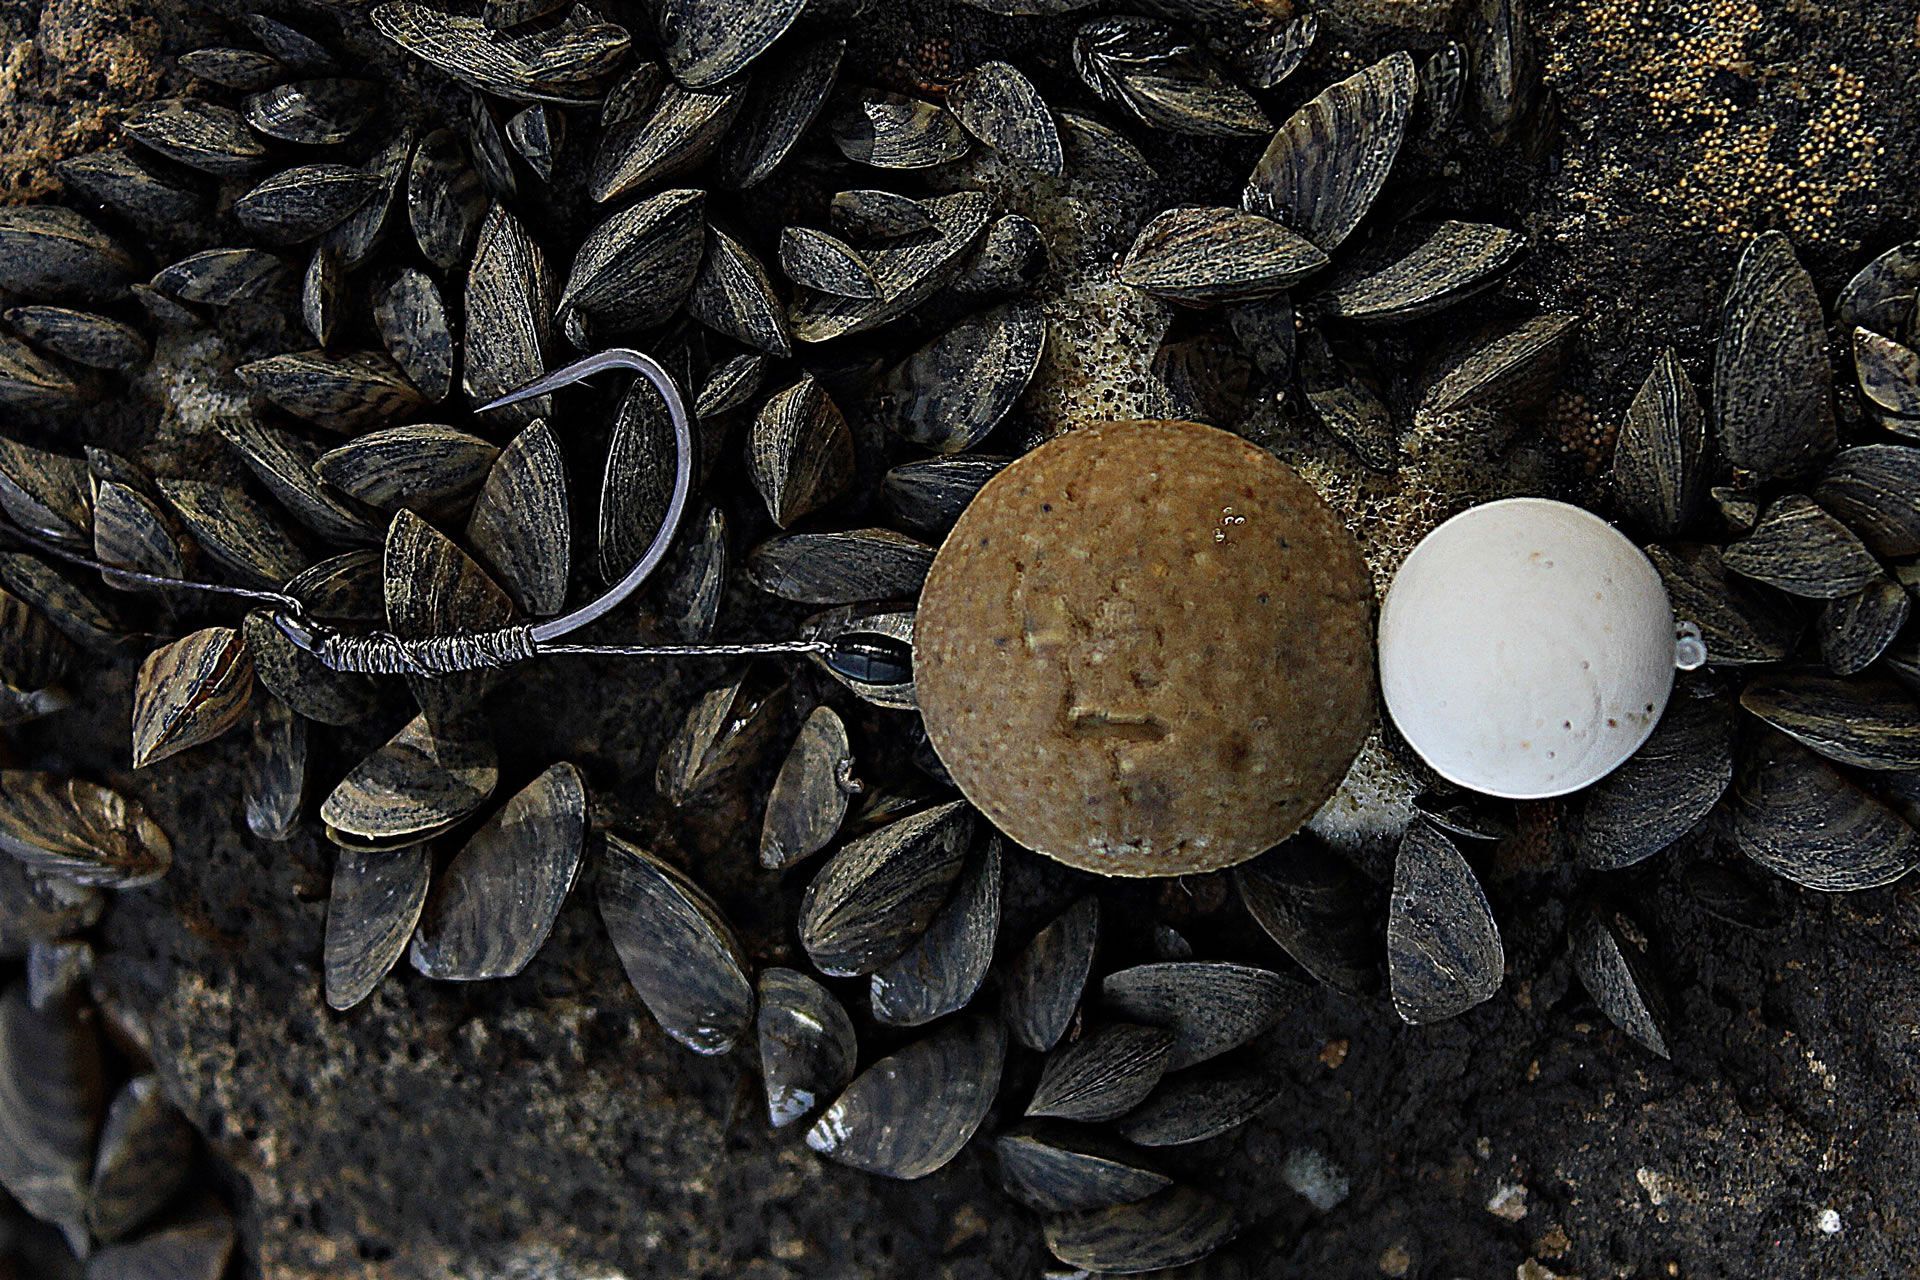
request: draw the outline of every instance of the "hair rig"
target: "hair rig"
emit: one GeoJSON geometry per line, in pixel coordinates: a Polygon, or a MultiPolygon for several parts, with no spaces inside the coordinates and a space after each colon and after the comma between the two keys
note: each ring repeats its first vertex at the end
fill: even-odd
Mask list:
{"type": "Polygon", "coordinates": [[[606,645],[567,643],[562,639],[606,615],[638,592],[665,559],[687,508],[693,484],[694,452],[693,426],[682,395],[670,374],[653,358],[632,348],[614,348],[583,358],[479,407],[478,413],[538,397],[613,369],[633,370],[649,381],[663,397],[673,429],[675,450],[674,483],[666,512],[647,550],[624,576],[598,597],[558,618],[482,631],[409,639],[385,631],[349,632],[309,617],[302,601],[292,595],[144,573],[81,556],[24,534],[36,548],[62,559],[145,584],[222,594],[272,604],[271,620],[287,639],[331,670],[349,673],[438,677],[507,666],[538,657],[565,655],[640,657],[748,657],[768,655],[813,655],[847,678],[878,685],[904,684],[912,678],[912,655],[909,646],[886,635],[853,631],[831,640],[803,639],[754,643],[606,645]]]}

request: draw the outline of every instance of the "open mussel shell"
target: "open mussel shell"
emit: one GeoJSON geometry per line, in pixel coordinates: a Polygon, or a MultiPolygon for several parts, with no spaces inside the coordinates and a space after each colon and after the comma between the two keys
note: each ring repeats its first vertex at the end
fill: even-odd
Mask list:
{"type": "Polygon", "coordinates": [[[1074,1043],[1057,1048],[1049,1054],[1025,1114],[1030,1117],[1046,1117],[1078,1121],[1101,1121],[1119,1116],[1143,1102],[1161,1080],[1174,1036],[1164,1029],[1117,1022],[1096,1029],[1074,1043]]]}
{"type": "Polygon", "coordinates": [[[132,765],[141,768],[213,739],[239,724],[249,707],[255,674],[241,632],[231,627],[205,628],[154,650],[142,663],[137,677],[132,712],[132,765]]]}
{"type": "Polygon", "coordinates": [[[1399,52],[1330,87],[1295,113],[1274,136],[1249,178],[1242,205],[1249,211],[1277,219],[1329,253],[1342,243],[1367,213],[1397,158],[1415,95],[1417,71],[1409,54],[1399,52]]]}
{"type": "Polygon", "coordinates": [[[1812,670],[1768,674],[1749,683],[1740,696],[1742,708],[1814,751],[1839,764],[1861,769],[1904,772],[1920,769],[1920,706],[1898,682],[1884,678],[1842,678],[1812,670]]]}
{"type": "Polygon", "coordinates": [[[1266,134],[1273,124],[1256,100],[1197,42],[1169,24],[1149,17],[1125,16],[1099,19],[1082,25],[1075,33],[1071,52],[1076,73],[1098,97],[1122,109],[1149,128],[1210,137],[1246,137],[1266,134]]]}
{"type": "Polygon", "coordinates": [[[0,1187],[36,1218],[60,1227],[77,1249],[86,1249],[86,1214],[95,1140],[106,1103],[101,1044],[91,1009],[81,1002],[59,1002],[43,1011],[32,1008],[24,982],[14,982],[0,997],[0,1187]]]}
{"type": "Polygon", "coordinates": [[[316,656],[293,644],[265,611],[252,611],[243,624],[247,650],[260,685],[303,717],[326,725],[356,725],[378,710],[380,699],[377,685],[367,677],[330,670],[316,656]]]}
{"type": "Polygon", "coordinates": [[[831,707],[821,705],[809,714],[778,772],[768,798],[760,838],[760,863],[770,870],[792,866],[826,847],[839,831],[858,783],[853,779],[854,757],[845,723],[831,707]]]}
{"type": "Polygon", "coordinates": [[[973,1137],[992,1105],[1000,1081],[1005,1052],[1005,1032],[996,1020],[964,1015],[871,1066],[848,1086],[806,1134],[807,1145],[829,1158],[873,1174],[902,1179],[922,1178],[947,1164],[973,1137]]]}
{"type": "Polygon", "coordinates": [[[365,850],[341,846],[338,850],[328,904],[324,948],[324,985],[327,1004],[339,1012],[351,1009],[366,999],[397,963],[415,929],[427,896],[431,866],[429,847],[418,843],[400,848],[365,850]]]}
{"type": "Polygon", "coordinates": [[[1421,1024],[1455,1016],[1491,998],[1504,978],[1505,955],[1491,908],[1473,871],[1452,841],[1425,822],[1416,822],[1402,839],[1396,859],[1388,925],[1388,956],[1391,993],[1396,1012],[1408,1023],[1421,1024]]]}
{"type": "Polygon", "coordinates": [[[1764,232],[1750,243],[1739,262],[1725,300],[1720,339],[1715,350],[1713,421],[1720,452],[1737,473],[1759,484],[1788,479],[1816,468],[1834,450],[1836,433],[1827,328],[1815,285],[1782,232],[1764,232]]]}
{"type": "Polygon", "coordinates": [[[1279,1073],[1259,1061],[1253,1049],[1167,1075],[1143,1104],[1114,1123],[1119,1134],[1140,1146],[1163,1147],[1199,1142],[1227,1133],[1247,1122],[1274,1101],[1285,1083],[1279,1073]]]}
{"type": "Polygon", "coordinates": [[[1616,442],[1612,470],[1615,500],[1626,519],[1651,536],[1661,539],[1678,535],[1692,522],[1700,508],[1705,492],[1706,419],[1696,392],[1676,354],[1670,347],[1659,356],[1631,405],[1616,442]]]}
{"type": "Polygon", "coordinates": [[[99,784],[43,772],[0,769],[0,848],[34,870],[60,876],[76,884],[121,889],[147,884],[163,876],[172,863],[172,842],[139,802],[99,784]]]}
{"type": "Polygon", "coordinates": [[[1647,742],[1619,768],[1584,792],[1577,823],[1576,856],[1581,865],[1598,870],[1616,870],[1638,863],[1668,847],[1711,812],[1729,787],[1733,773],[1733,720],[1723,700],[1682,696],[1674,698],[1647,742]]]}
{"type": "Polygon", "coordinates": [[[1043,98],[1030,80],[1016,68],[1004,61],[985,62],[964,74],[947,89],[947,107],[960,125],[975,139],[1025,169],[1055,178],[1065,175],[1065,159],[1059,131],[1043,98]]]}
{"type": "Polygon", "coordinates": [[[618,836],[608,835],[598,883],[600,913],[630,982],[664,1031],[686,1047],[702,1054],[726,1054],[746,1034],[754,1018],[755,998],[743,949],[716,904],[679,870],[618,836]]]}
{"type": "Polygon", "coordinates": [[[1702,544],[1676,544],[1645,549],[1668,591],[1676,618],[1690,621],[1700,628],[1712,664],[1719,666],[1759,665],[1782,661],[1791,654],[1805,629],[1805,619],[1797,612],[1790,598],[1769,588],[1746,582],[1727,571],[1720,548],[1702,544]]]}
{"type": "Polygon", "coordinates": [[[249,830],[260,839],[277,842],[288,840],[297,831],[308,784],[309,747],[307,721],[281,700],[263,692],[256,714],[243,787],[245,816],[249,830]]]}
{"type": "Polygon", "coordinates": [[[855,469],[855,443],[841,410],[811,376],[770,398],[762,407],[751,429],[747,458],[749,478],[762,497],[774,522],[784,529],[839,497],[852,481],[855,469]]]}
{"type": "Polygon", "coordinates": [[[497,456],[473,506],[466,529],[466,541],[521,611],[534,618],[555,615],[564,608],[571,562],[571,529],[565,461],[553,432],[544,420],[534,421],[497,456]]]}
{"type": "Polygon", "coordinates": [[[876,1021],[897,1026],[919,1026],[967,1006],[984,981],[994,956],[1000,918],[1002,878],[1001,838],[995,833],[971,856],[949,898],[921,935],[898,957],[879,968],[870,978],[870,1004],[876,1021]]]}
{"type": "Polygon", "coordinates": [[[94,1235],[106,1242],[123,1238],[152,1218],[187,1181],[193,1170],[194,1131],[184,1115],[164,1094],[158,1077],[150,1074],[132,1078],[117,1093],[107,1111],[94,1160],[87,1205],[88,1224],[94,1235]]]}
{"type": "Polygon", "coordinates": [[[449,829],[478,809],[492,793],[498,781],[497,757],[490,739],[434,732],[424,714],[408,722],[394,737],[356,765],[325,799],[319,812],[331,838],[343,847],[384,850],[420,844],[449,829]]]}
{"type": "Polygon", "coordinates": [[[587,834],[590,801],[579,770],[569,763],[554,764],[513,797],[471,837],[438,877],[409,950],[412,966],[429,978],[466,981],[513,977],[523,970],[544,944],[576,877],[587,834]]]}
{"type": "Polygon", "coordinates": [[[1243,902],[1264,931],[1315,978],[1351,995],[1370,995],[1379,989],[1384,953],[1373,886],[1345,858],[1312,840],[1292,841],[1257,860],[1234,869],[1233,876],[1243,902]]]}
{"type": "Polygon", "coordinates": [[[999,1137],[994,1143],[1005,1189],[1016,1199],[1041,1212],[1070,1212],[1136,1202],[1172,1186],[1172,1179],[1152,1166],[1142,1153],[1095,1130],[1056,1124],[1024,1125],[999,1137]]]}
{"type": "Polygon", "coordinates": [[[1631,940],[1616,914],[1596,908],[1585,912],[1574,926],[1571,942],[1573,966],[1582,984],[1611,1021],[1639,1044],[1661,1058],[1670,1058],[1664,1004],[1649,957],[1631,940]]]}
{"type": "Polygon", "coordinates": [[[1200,1260],[1229,1242],[1239,1229],[1232,1206],[1204,1192],[1178,1185],[1140,1201],[1050,1217],[1043,1223],[1048,1250],[1063,1263],[1099,1274],[1135,1274],[1177,1267],[1200,1260]]]}
{"type": "Polygon", "coordinates": [[[1735,846],[1750,859],[1802,887],[1827,892],[1846,892],[1880,887],[1901,878],[1920,862],[1920,833],[1888,806],[1858,786],[1836,767],[1782,735],[1770,733],[1751,747],[1737,777],[1732,802],[1732,833],[1735,846]]]}
{"type": "Polygon", "coordinates": [[[836,146],[848,160],[882,169],[905,170],[933,168],[963,158],[971,146],[966,134],[952,115],[931,102],[870,88],[857,95],[847,107],[830,117],[826,124],[836,146]]]}
{"type": "Polygon", "coordinates": [[[1117,971],[1102,980],[1101,1005],[1116,1017],[1172,1030],[1176,1037],[1165,1064],[1169,1071],[1179,1070],[1243,1045],[1274,1026],[1294,1006],[1295,988],[1273,972],[1253,966],[1216,961],[1151,963],[1117,971]]]}
{"type": "Polygon", "coordinates": [[[756,1022],[762,1076],[771,1124],[778,1129],[804,1118],[829,1099],[838,1095],[853,1080],[858,1054],[855,1029],[842,1004],[815,979],[794,970],[771,966],[759,974],[756,1022]]]}
{"type": "MultiPolygon", "coordinates": [[[[1920,354],[1911,347],[1860,327],[1854,334],[1854,361],[1861,393],[1874,408],[1895,419],[1906,420],[1920,416],[1920,354]]],[[[1903,421],[1899,426],[1907,433],[1903,421]]],[[[1919,423],[1912,430],[1920,430],[1919,423]]]]}
{"type": "Polygon", "coordinates": [[[819,605],[837,605],[916,597],[932,565],[935,548],[910,537],[882,527],[827,533],[793,533],[771,539],[750,551],[744,566],[748,581],[762,590],[786,600],[819,605]]]}
{"type": "Polygon", "coordinates": [[[1092,968],[1099,930],[1099,898],[1090,896],[1081,899],[1042,929],[1008,967],[1002,986],[1002,1014],[1017,1041],[1029,1049],[1045,1053],[1058,1043],[1071,1024],[1092,968]]]}
{"type": "Polygon", "coordinates": [[[779,724],[788,682],[764,670],[750,669],[706,693],[691,706],[677,733],[663,746],[656,770],[656,787],[671,804],[681,805],[756,761],[779,724]]]}
{"type": "Polygon", "coordinates": [[[861,976],[872,973],[907,951],[932,922],[961,874],[974,825],[974,813],[962,800],[933,806],[848,842],[825,863],[808,886],[799,911],[799,939],[816,967],[831,976],[861,976]]]}

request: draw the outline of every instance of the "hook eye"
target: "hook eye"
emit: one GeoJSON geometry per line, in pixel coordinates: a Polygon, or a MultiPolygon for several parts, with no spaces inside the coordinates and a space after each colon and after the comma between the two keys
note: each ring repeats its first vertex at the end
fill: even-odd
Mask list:
{"type": "Polygon", "coordinates": [[[311,653],[315,651],[319,642],[319,637],[311,626],[287,612],[280,610],[273,610],[268,613],[269,618],[277,629],[295,645],[304,651],[311,653]]]}

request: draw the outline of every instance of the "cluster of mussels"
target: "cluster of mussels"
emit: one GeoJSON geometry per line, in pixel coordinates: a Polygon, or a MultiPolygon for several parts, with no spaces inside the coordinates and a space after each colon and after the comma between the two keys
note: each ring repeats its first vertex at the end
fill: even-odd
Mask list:
{"type": "MultiPolygon", "coordinates": [[[[636,627],[672,640],[709,640],[736,585],[817,610],[802,634],[912,640],[915,597],[945,528],[1022,443],[1012,425],[1050,337],[1034,288],[1050,265],[1042,228],[957,176],[989,163],[1043,193],[1094,167],[1154,173],[1126,130],[1265,142],[1239,207],[1171,208],[1146,223],[1115,268],[1121,282],[1186,309],[1153,365],[1177,403],[1233,426],[1231,395],[1252,385],[1380,470],[1396,465],[1402,417],[1367,370],[1374,337],[1493,286],[1524,248],[1511,230],[1428,214],[1431,186],[1374,209],[1403,152],[1438,155],[1475,125],[1496,144],[1536,145],[1553,119],[1519,0],[1477,0],[1460,43],[1383,59],[1273,118],[1318,29],[1257,0],[1161,5],[1076,25],[1057,107],[1021,69],[988,61],[911,94],[841,82],[859,0],[666,0],[638,35],[571,0],[490,0],[472,15],[400,0],[370,10],[373,30],[459,87],[462,127],[381,133],[389,86],[355,77],[329,44],[265,14],[246,17],[251,47],[197,49],[179,60],[207,92],[142,107],[124,121],[125,146],[62,166],[72,203],[0,211],[0,291],[17,300],[0,341],[0,401],[57,421],[148,361],[152,326],[182,368],[209,323],[283,309],[311,342],[241,364],[230,395],[217,357],[183,375],[212,382],[199,407],[250,481],[0,438],[0,512],[29,537],[0,557],[0,724],[53,715],[80,650],[109,656],[177,594],[111,570],[88,578],[43,553],[297,597],[309,616],[407,638],[460,635],[560,613],[582,580],[616,581],[637,561],[668,508],[674,436],[660,393],[636,384],[613,413],[590,566],[579,565],[554,396],[438,422],[537,378],[564,355],[633,340],[672,369],[698,418],[700,498],[636,627]],[[137,284],[144,248],[203,222],[249,242],[192,252],[137,284]],[[570,182],[601,207],[577,238],[543,211],[570,182]]],[[[330,789],[318,812],[337,851],[325,938],[325,999],[340,1010],[365,1000],[404,954],[428,978],[475,981],[517,975],[540,949],[591,848],[599,909],[629,979],[666,1033],[702,1054],[757,1040],[770,1118],[834,1160],[907,1179],[949,1163],[1013,1094],[1025,1117],[993,1139],[1007,1191],[1043,1214],[1050,1251],[1082,1270],[1142,1272],[1202,1258],[1237,1230],[1228,1204],[1161,1171],[1146,1150],[1226,1134],[1279,1091],[1257,1045],[1296,1001],[1295,979],[1256,965],[1203,959],[1172,929],[1118,938],[1100,881],[1071,876],[1064,910],[1032,936],[1002,941],[1002,892],[1021,853],[954,795],[914,716],[910,672],[831,670],[810,685],[750,667],[699,698],[659,758],[655,791],[676,807],[751,775],[791,713],[807,714],[766,795],[759,856],[770,877],[831,849],[801,899],[797,941],[819,975],[754,965],[719,905],[672,855],[596,825],[581,769],[557,762],[490,811],[502,768],[478,711],[498,672],[406,679],[417,713],[330,789]],[[1000,1013],[968,1012],[997,983],[1000,1013]]],[[[1739,702],[1771,727],[1735,790],[1734,839],[1753,858],[1815,889],[1880,885],[1919,860],[1898,789],[1918,763],[1913,703],[1867,665],[1917,678],[1901,561],[1920,554],[1920,489],[1907,445],[1868,444],[1837,455],[1821,305],[1784,241],[1763,237],[1739,268],[1715,375],[1714,440],[1676,358],[1661,360],[1622,429],[1615,494],[1714,654],[1638,758],[1579,802],[1581,860],[1599,870],[1643,860],[1700,823],[1733,782],[1729,667],[1768,663],[1739,702]],[[1711,461],[1732,469],[1710,500],[1741,540],[1728,548],[1671,541],[1707,519],[1711,461]],[[1818,599],[1825,674],[1792,668],[1805,620],[1782,592],[1818,599]]],[[[0,1016],[0,1186],[83,1245],[128,1229],[109,1192],[126,1155],[185,1140],[139,1076],[101,1123],[100,1072],[79,1069],[84,955],[103,889],[144,884],[168,870],[170,841],[132,798],[79,779],[9,769],[0,796],[0,955],[28,954],[39,985],[7,994],[0,1016]]],[[[1300,839],[1232,875],[1252,917],[1313,978],[1429,1022],[1490,998],[1505,968],[1493,912],[1458,844],[1511,830],[1502,813],[1437,794],[1398,851],[1384,937],[1372,879],[1331,849],[1300,839]]],[[[245,822],[264,841],[298,831],[309,790],[310,728],[382,721],[392,684],[328,669],[260,612],[171,641],[141,664],[132,719],[136,767],[251,725],[245,822]]],[[[1920,436],[1920,356],[1910,350],[1920,249],[1868,267],[1841,302],[1870,409],[1884,427],[1920,436]]],[[[1575,321],[1547,313],[1494,333],[1431,383],[1422,411],[1520,404],[1550,383],[1575,321]]],[[[1630,921],[1593,915],[1571,941],[1588,990],[1621,1028],[1664,1053],[1657,1001],[1630,921]]],[[[1067,14],[1076,0],[972,0],[1013,18],[1067,14]]],[[[217,1275],[226,1247],[202,1255],[178,1274],[217,1275]]]]}

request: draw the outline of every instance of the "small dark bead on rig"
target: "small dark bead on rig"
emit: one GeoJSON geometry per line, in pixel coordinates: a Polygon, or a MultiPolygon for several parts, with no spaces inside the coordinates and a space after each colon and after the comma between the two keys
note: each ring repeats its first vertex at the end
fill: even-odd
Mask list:
{"type": "Polygon", "coordinates": [[[853,633],[836,638],[824,660],[830,669],[848,680],[879,686],[906,684],[913,679],[912,649],[904,642],[876,633],[853,633]]]}

